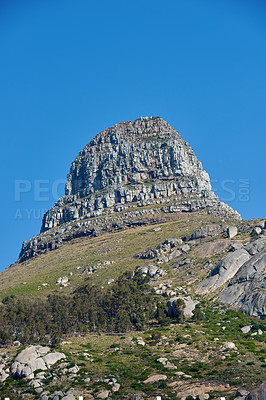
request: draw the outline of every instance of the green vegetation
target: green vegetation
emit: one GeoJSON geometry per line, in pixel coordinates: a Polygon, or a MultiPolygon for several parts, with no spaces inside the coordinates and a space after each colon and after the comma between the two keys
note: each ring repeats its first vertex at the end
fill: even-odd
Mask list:
{"type": "Polygon", "coordinates": [[[148,279],[137,272],[133,273],[128,272],[121,275],[116,282],[105,290],[100,290],[89,282],[73,292],[72,296],[60,295],[49,295],[47,300],[40,300],[20,299],[14,296],[3,298],[3,306],[0,310],[1,327],[0,334],[0,345],[11,343],[14,339],[29,343],[46,343],[49,335],[53,347],[57,347],[62,336],[78,332],[85,333],[89,331],[120,332],[125,332],[133,329],[138,330],[146,329],[150,325],[150,321],[158,314],[157,307],[159,311],[161,324],[167,319],[166,309],[158,300],[147,283],[148,279]]]}

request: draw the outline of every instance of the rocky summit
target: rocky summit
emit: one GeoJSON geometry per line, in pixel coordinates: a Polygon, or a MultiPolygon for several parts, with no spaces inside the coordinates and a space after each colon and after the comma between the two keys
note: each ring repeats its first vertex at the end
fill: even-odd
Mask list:
{"type": "Polygon", "coordinates": [[[64,241],[77,237],[98,235],[105,231],[110,231],[140,224],[163,221],[167,214],[199,211],[231,219],[239,220],[240,216],[237,212],[219,200],[212,190],[209,177],[196,157],[192,149],[170,125],[160,117],[150,117],[120,123],[99,133],[81,151],[72,164],[67,179],[64,196],[58,200],[52,208],[44,215],[40,234],[23,244],[19,260],[24,261],[41,253],[60,247],[64,241]]]}

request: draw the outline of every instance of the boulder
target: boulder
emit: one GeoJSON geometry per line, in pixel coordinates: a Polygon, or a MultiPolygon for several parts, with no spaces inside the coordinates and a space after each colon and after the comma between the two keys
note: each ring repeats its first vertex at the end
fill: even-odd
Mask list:
{"type": "Polygon", "coordinates": [[[206,231],[204,229],[200,228],[201,229],[198,229],[191,235],[191,239],[194,240],[204,238],[206,238],[208,235],[206,231]]]}
{"type": "Polygon", "coordinates": [[[241,267],[225,288],[222,291],[219,297],[221,301],[225,304],[231,305],[243,311],[249,315],[258,316],[264,316],[266,313],[266,248],[259,253],[255,255],[245,263],[241,267]]]}
{"type": "Polygon", "coordinates": [[[164,365],[166,365],[168,361],[168,359],[164,357],[161,357],[156,360],[156,361],[164,365]]]}
{"type": "Polygon", "coordinates": [[[177,300],[182,300],[184,303],[184,307],[183,312],[185,319],[191,318],[193,315],[193,311],[198,303],[198,301],[194,302],[189,295],[185,297],[183,296],[176,296],[178,297],[171,298],[167,303],[168,311],[168,315],[171,317],[175,317],[178,313],[179,308],[177,307],[178,303],[177,300]]]}
{"type": "Polygon", "coordinates": [[[205,294],[214,291],[223,285],[229,280],[234,277],[234,276],[243,264],[250,259],[250,255],[243,247],[227,255],[211,272],[208,277],[199,284],[196,289],[196,293],[201,294],[205,294]]]}
{"type": "Polygon", "coordinates": [[[29,378],[33,375],[33,371],[40,370],[44,371],[59,360],[66,357],[63,353],[50,353],[50,348],[41,346],[29,346],[18,354],[14,360],[13,364],[11,366],[11,372],[14,377],[23,378],[29,378]]]}
{"type": "Polygon", "coordinates": [[[231,226],[227,228],[227,235],[229,239],[230,237],[230,239],[236,236],[238,232],[238,230],[236,226],[231,226]]]}
{"type": "Polygon", "coordinates": [[[43,359],[46,364],[48,368],[53,365],[60,360],[66,358],[65,354],[57,352],[52,352],[54,353],[49,353],[43,357],[43,359]]]}
{"type": "Polygon", "coordinates": [[[35,387],[34,394],[38,394],[37,395],[42,393],[43,392],[43,388],[41,386],[36,388],[35,387]]]}
{"type": "Polygon", "coordinates": [[[249,393],[247,390],[243,389],[238,389],[235,395],[235,398],[240,397],[241,397],[245,398],[249,393]]]}
{"type": "Polygon", "coordinates": [[[161,380],[167,380],[167,376],[165,375],[160,374],[156,374],[151,376],[145,380],[144,381],[143,383],[146,384],[152,384],[161,380]]]}
{"type": "Polygon", "coordinates": [[[262,231],[262,228],[259,226],[255,226],[252,231],[252,235],[260,235],[262,231]]]}
{"type": "Polygon", "coordinates": [[[256,224],[256,226],[261,227],[263,230],[266,226],[266,220],[260,220],[262,221],[257,221],[256,224]]]}
{"type": "Polygon", "coordinates": [[[264,382],[253,390],[247,395],[246,400],[266,400],[266,381],[264,381],[264,382]]]}
{"type": "Polygon", "coordinates": [[[171,248],[182,245],[183,242],[181,238],[168,238],[170,239],[166,239],[164,243],[165,244],[169,244],[171,248]]]}
{"type": "Polygon", "coordinates": [[[116,382],[112,384],[112,391],[115,392],[119,391],[120,389],[120,384],[116,382]]]}
{"type": "Polygon", "coordinates": [[[247,334],[249,331],[250,333],[250,331],[252,327],[251,325],[246,325],[248,326],[245,326],[241,328],[241,332],[244,334],[247,334]]]}
{"type": "Polygon", "coordinates": [[[232,349],[236,349],[236,347],[234,343],[232,342],[227,342],[223,343],[222,347],[225,349],[231,350],[232,349]]]}
{"type": "Polygon", "coordinates": [[[3,369],[0,373],[0,383],[6,382],[5,381],[9,376],[3,369]]]}
{"type": "Polygon", "coordinates": [[[252,241],[244,247],[249,253],[250,255],[254,255],[262,251],[266,245],[266,238],[264,237],[257,239],[252,241]]]}
{"type": "Polygon", "coordinates": [[[101,391],[96,394],[96,398],[99,399],[107,399],[109,397],[110,391],[108,390],[103,390],[101,391]]]}

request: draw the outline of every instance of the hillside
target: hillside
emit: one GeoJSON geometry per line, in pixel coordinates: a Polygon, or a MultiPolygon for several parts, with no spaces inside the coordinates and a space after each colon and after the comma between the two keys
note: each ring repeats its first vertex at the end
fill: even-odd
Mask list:
{"type": "Polygon", "coordinates": [[[112,398],[136,400],[160,396],[164,399],[180,398],[190,400],[191,396],[200,400],[238,397],[243,399],[265,379],[266,356],[265,335],[266,327],[264,322],[266,307],[265,276],[266,220],[242,221],[238,213],[225,204],[212,192],[208,176],[190,147],[173,128],[160,118],[152,117],[118,124],[98,134],[79,154],[72,164],[66,185],[66,193],[44,216],[40,234],[23,244],[19,260],[0,274],[0,290],[2,301],[0,309],[0,358],[0,393],[13,399],[72,400],[81,395],[88,399],[112,398]]]}

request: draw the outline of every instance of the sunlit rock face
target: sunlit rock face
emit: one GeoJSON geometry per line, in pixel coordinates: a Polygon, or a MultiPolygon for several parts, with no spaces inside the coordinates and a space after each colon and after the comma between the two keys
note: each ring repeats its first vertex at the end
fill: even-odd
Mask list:
{"type": "Polygon", "coordinates": [[[150,117],[120,123],[99,133],[81,151],[72,164],[67,179],[64,196],[58,200],[52,208],[44,215],[40,235],[23,244],[20,256],[21,261],[45,251],[54,249],[60,246],[64,240],[69,240],[73,237],[95,234],[95,229],[102,231],[119,220],[122,225],[129,217],[131,221],[136,220],[140,223],[143,215],[163,215],[167,213],[193,212],[198,211],[224,216],[230,219],[240,219],[239,214],[223,202],[212,192],[209,177],[196,157],[192,149],[170,125],[160,117],[150,117]]]}

